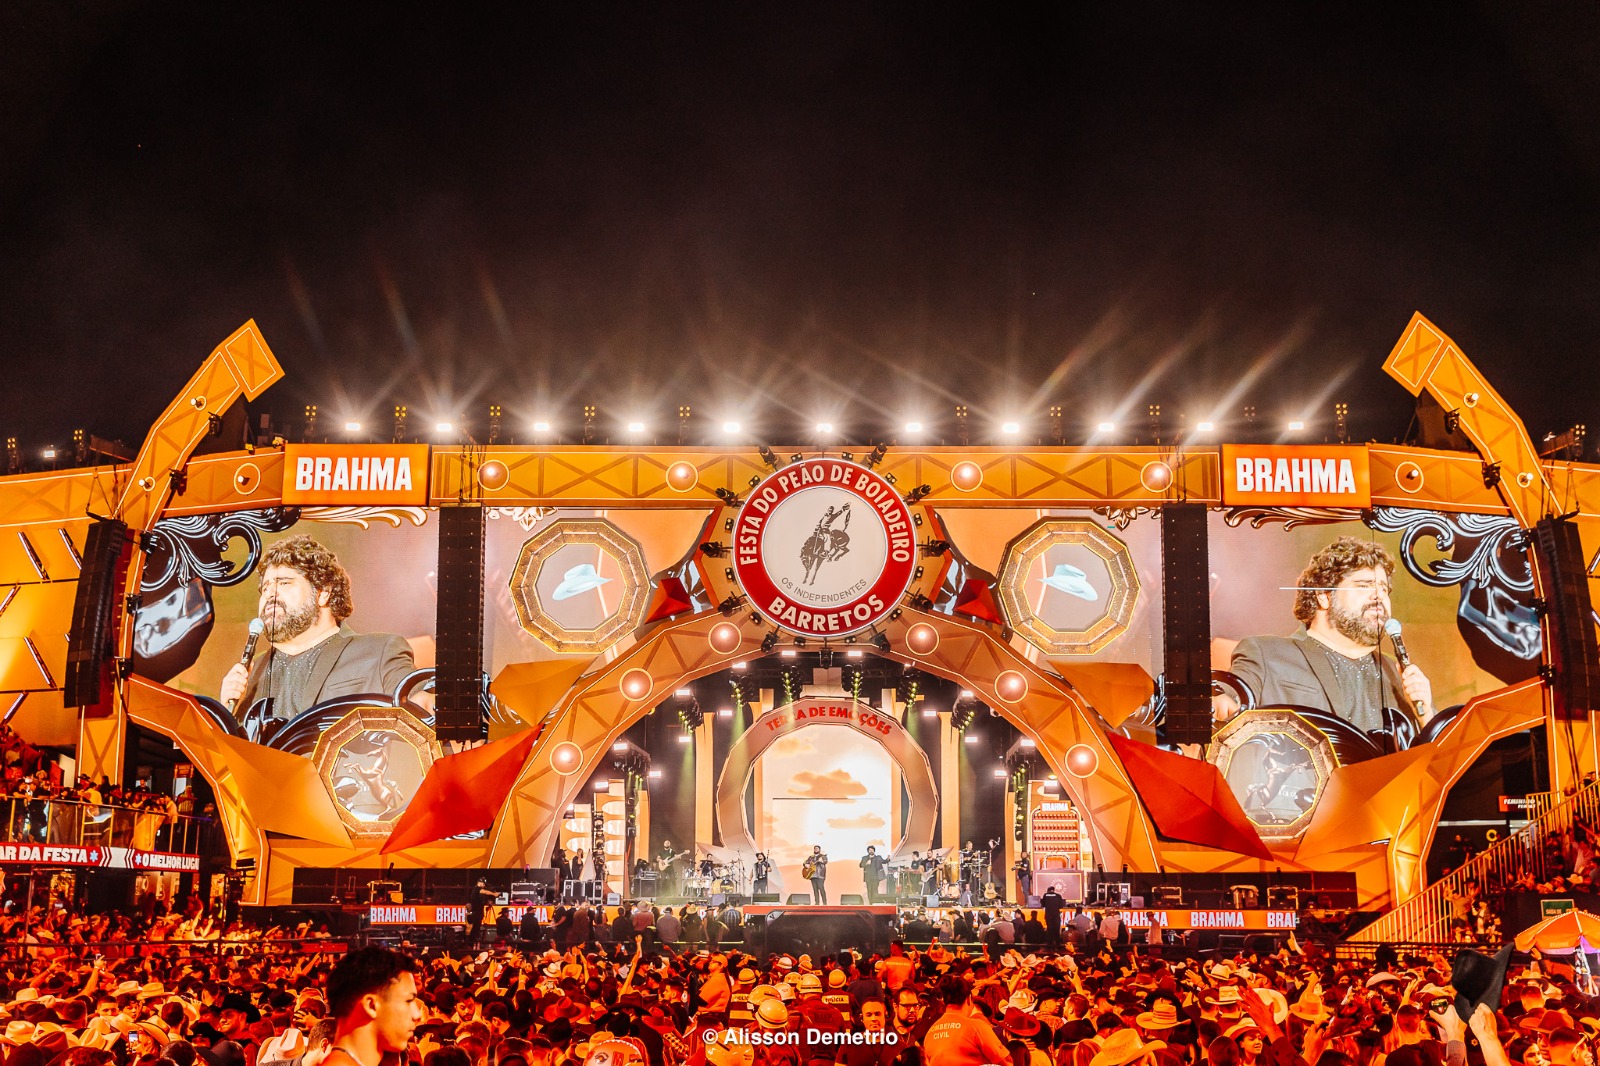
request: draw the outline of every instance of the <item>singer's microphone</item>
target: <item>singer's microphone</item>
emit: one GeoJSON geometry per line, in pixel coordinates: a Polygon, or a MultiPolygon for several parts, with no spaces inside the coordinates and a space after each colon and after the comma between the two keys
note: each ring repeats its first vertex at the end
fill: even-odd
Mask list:
{"type": "Polygon", "coordinates": [[[1384,623],[1384,632],[1391,640],[1397,660],[1402,669],[1410,665],[1409,656],[1402,638],[1402,624],[1396,619],[1391,617],[1384,623]]]}
{"type": "MultiPolygon", "coordinates": [[[[249,623],[247,641],[240,662],[248,667],[254,656],[258,641],[264,630],[264,624],[258,616],[249,623]]],[[[228,701],[229,711],[233,710],[237,699],[228,701]]]]}

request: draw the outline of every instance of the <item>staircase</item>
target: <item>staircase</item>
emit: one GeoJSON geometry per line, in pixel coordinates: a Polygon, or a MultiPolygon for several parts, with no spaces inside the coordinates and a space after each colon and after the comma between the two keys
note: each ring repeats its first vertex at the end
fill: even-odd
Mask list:
{"type": "Polygon", "coordinates": [[[1559,838],[1579,823],[1600,831],[1600,782],[1592,783],[1566,798],[1547,793],[1534,796],[1528,823],[1347,939],[1351,943],[1449,943],[1454,939],[1449,925],[1454,914],[1453,900],[1463,895],[1467,884],[1475,881],[1481,891],[1497,893],[1529,873],[1536,883],[1567,872],[1559,848],[1547,854],[1546,843],[1559,838]]]}

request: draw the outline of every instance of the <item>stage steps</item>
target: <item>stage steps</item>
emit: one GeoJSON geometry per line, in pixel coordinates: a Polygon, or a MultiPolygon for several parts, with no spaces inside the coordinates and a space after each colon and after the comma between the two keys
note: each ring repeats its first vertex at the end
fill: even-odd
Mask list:
{"type": "Polygon", "coordinates": [[[1472,881],[1492,900],[1529,874],[1536,884],[1571,872],[1570,863],[1559,846],[1562,836],[1579,824],[1600,830],[1600,780],[1564,798],[1551,793],[1535,794],[1528,824],[1501,840],[1348,938],[1348,943],[1384,943],[1441,944],[1459,941],[1450,926],[1456,914],[1456,900],[1462,897],[1466,885],[1472,881]]]}

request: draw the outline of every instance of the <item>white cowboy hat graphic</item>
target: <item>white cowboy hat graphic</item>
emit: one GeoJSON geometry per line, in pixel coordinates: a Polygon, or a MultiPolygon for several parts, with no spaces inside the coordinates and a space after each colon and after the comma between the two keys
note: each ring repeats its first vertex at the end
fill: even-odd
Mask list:
{"type": "Polygon", "coordinates": [[[1063,563],[1056,565],[1053,573],[1040,579],[1045,585],[1090,602],[1098,601],[1099,595],[1096,589],[1088,582],[1086,573],[1078,567],[1063,563]]]}
{"type": "Polygon", "coordinates": [[[594,564],[583,563],[566,570],[561,581],[552,593],[552,600],[563,601],[598,588],[612,579],[599,576],[594,564]]]}

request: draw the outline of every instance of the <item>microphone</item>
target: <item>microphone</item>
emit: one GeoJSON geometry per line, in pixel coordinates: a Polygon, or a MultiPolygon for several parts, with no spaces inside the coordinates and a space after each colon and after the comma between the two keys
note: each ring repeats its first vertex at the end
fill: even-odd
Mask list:
{"type": "Polygon", "coordinates": [[[1399,665],[1403,669],[1410,665],[1409,656],[1402,638],[1402,624],[1396,619],[1392,617],[1384,623],[1384,632],[1390,638],[1399,665]]]}
{"type": "MultiPolygon", "coordinates": [[[[249,623],[247,641],[240,662],[248,667],[254,656],[258,641],[264,630],[264,624],[258,616],[249,623]]],[[[229,700],[228,706],[229,710],[233,710],[237,700],[229,700]]]]}

